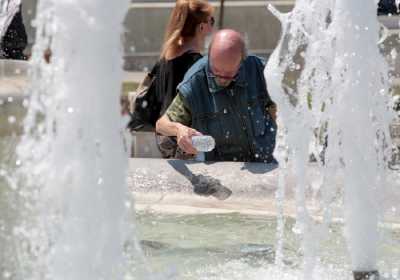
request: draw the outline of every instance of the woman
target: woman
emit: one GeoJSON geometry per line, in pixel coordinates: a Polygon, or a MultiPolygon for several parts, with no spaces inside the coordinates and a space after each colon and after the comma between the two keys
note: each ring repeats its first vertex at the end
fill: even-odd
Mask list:
{"type": "Polygon", "coordinates": [[[185,73],[197,60],[201,58],[201,52],[204,46],[206,36],[212,33],[214,23],[213,12],[213,8],[208,2],[201,0],[178,0],[175,7],[172,12],[166,29],[164,41],[161,52],[160,59],[160,66],[158,80],[158,86],[157,91],[160,95],[160,101],[162,101],[161,112],[160,116],[164,113],[172,101],[176,94],[176,87],[182,80],[185,73]]]}
{"type": "MultiPolygon", "coordinates": [[[[139,106],[136,102],[134,115],[137,107],[139,111],[152,110],[151,115],[156,115],[157,119],[163,115],[176,95],[176,90],[177,86],[183,79],[185,73],[196,61],[202,57],[201,52],[204,46],[206,37],[212,33],[214,22],[213,13],[214,9],[207,1],[201,0],[178,0],[171,14],[166,28],[164,42],[161,51],[160,59],[151,72],[156,75],[154,89],[155,97],[152,98],[149,91],[145,101],[146,106],[139,106]],[[143,110],[139,107],[145,107],[143,110]]],[[[175,157],[177,148],[175,139],[157,135],[157,143],[162,154],[166,158],[175,157]]],[[[139,101],[143,104],[143,98],[139,101]]]]}

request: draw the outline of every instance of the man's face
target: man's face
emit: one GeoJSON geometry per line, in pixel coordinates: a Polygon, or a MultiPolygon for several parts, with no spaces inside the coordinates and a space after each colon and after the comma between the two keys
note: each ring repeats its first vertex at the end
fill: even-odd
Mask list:
{"type": "Polygon", "coordinates": [[[230,85],[231,82],[235,80],[239,70],[241,63],[242,58],[239,56],[232,57],[226,56],[211,58],[210,63],[211,71],[217,84],[222,87],[226,87],[230,85]]]}

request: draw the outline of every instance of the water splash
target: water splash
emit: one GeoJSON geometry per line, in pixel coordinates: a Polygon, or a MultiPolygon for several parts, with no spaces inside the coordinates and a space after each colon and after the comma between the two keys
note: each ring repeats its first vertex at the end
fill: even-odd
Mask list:
{"type": "Polygon", "coordinates": [[[291,170],[297,177],[296,197],[297,203],[297,225],[295,229],[303,236],[304,266],[304,277],[312,277],[312,270],[316,263],[319,246],[315,240],[322,238],[332,217],[332,204],[335,200],[340,180],[344,180],[346,229],[346,233],[353,270],[374,270],[377,264],[376,249],[378,242],[378,234],[377,227],[379,215],[380,192],[385,189],[387,160],[389,156],[390,140],[389,125],[393,117],[390,106],[388,67],[377,46],[379,39],[379,25],[376,14],[376,3],[372,1],[347,1],[343,0],[317,1],[298,0],[292,12],[284,15],[273,9],[273,13],[280,19],[283,32],[282,37],[265,70],[268,88],[272,98],[278,103],[280,133],[277,151],[286,149],[287,154],[281,152],[276,155],[283,166],[282,170],[291,170]],[[306,195],[310,184],[307,180],[309,154],[312,154],[321,170],[320,186],[324,224],[317,225],[310,216],[306,201],[306,195]]]}
{"type": "Polygon", "coordinates": [[[121,279],[125,271],[124,243],[133,232],[126,222],[128,211],[126,204],[128,193],[126,181],[127,159],[121,136],[119,98],[122,76],[122,58],[121,35],[123,31],[122,23],[130,1],[96,1],[40,0],[35,23],[37,30],[36,43],[33,50],[29,109],[24,125],[25,133],[17,150],[20,181],[20,194],[24,201],[26,216],[16,233],[30,249],[20,245],[21,266],[28,266],[21,270],[21,279],[121,279]],[[49,47],[52,52],[51,64],[46,64],[42,55],[49,47]]]}

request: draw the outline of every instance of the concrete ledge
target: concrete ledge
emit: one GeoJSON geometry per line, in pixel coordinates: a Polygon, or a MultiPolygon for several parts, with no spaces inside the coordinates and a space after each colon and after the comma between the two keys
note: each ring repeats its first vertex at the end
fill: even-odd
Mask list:
{"type": "MultiPolygon", "coordinates": [[[[160,212],[194,214],[217,213],[226,213],[237,212],[256,215],[276,215],[275,194],[278,184],[278,170],[275,166],[256,163],[226,162],[206,163],[191,161],[156,159],[135,158],[130,160],[129,165],[128,184],[135,197],[136,209],[141,210],[148,210],[160,212]],[[196,188],[197,183],[203,179],[203,183],[229,189],[232,193],[226,200],[220,200],[214,195],[201,194],[196,188]]],[[[293,205],[288,205],[286,214],[291,215],[296,212],[293,205]]],[[[293,189],[287,189],[287,195],[293,202],[293,189]]]]}
{"type": "MultiPolygon", "coordinates": [[[[252,215],[264,215],[269,216],[277,214],[276,195],[278,184],[279,169],[273,166],[260,163],[226,162],[209,163],[175,160],[134,158],[129,160],[128,185],[135,197],[136,209],[160,212],[192,214],[219,213],[228,213],[237,212],[252,215]],[[219,200],[217,196],[198,192],[197,186],[199,177],[204,178],[206,183],[222,188],[227,188],[232,192],[230,196],[223,200],[219,200]]],[[[385,221],[396,227],[400,222],[400,213],[392,211],[393,207],[397,207],[400,200],[400,192],[398,185],[399,175],[393,171],[389,185],[382,187],[380,204],[383,208],[385,221]]],[[[322,199],[320,191],[316,188],[322,181],[320,172],[316,164],[309,163],[306,176],[308,184],[306,194],[307,208],[316,220],[322,220],[321,203],[322,199]]],[[[294,217],[296,213],[295,196],[296,181],[294,175],[286,174],[284,210],[284,215],[294,217]]],[[[339,192],[337,192],[335,202],[332,206],[333,221],[342,221],[343,214],[342,197],[343,186],[342,177],[336,178],[339,192]]]]}

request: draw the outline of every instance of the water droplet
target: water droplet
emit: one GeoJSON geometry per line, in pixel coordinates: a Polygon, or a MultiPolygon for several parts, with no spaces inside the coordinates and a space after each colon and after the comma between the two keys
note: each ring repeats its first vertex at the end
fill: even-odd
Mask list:
{"type": "Polygon", "coordinates": [[[29,105],[29,100],[28,99],[24,99],[22,104],[24,108],[27,108],[29,105]]]}
{"type": "Polygon", "coordinates": [[[8,271],[4,271],[2,275],[4,279],[9,279],[10,278],[12,274],[8,271]]]}
{"type": "Polygon", "coordinates": [[[397,58],[397,52],[395,48],[393,48],[390,53],[390,55],[393,60],[397,58]]]}
{"type": "Polygon", "coordinates": [[[67,110],[68,113],[73,113],[74,112],[74,108],[72,107],[68,107],[67,110]]]}
{"type": "Polygon", "coordinates": [[[92,26],[95,25],[96,21],[94,17],[89,17],[88,20],[88,24],[92,26]]]}
{"type": "Polygon", "coordinates": [[[16,121],[16,117],[14,116],[9,116],[8,118],[8,122],[11,124],[15,123],[16,121]]]}

